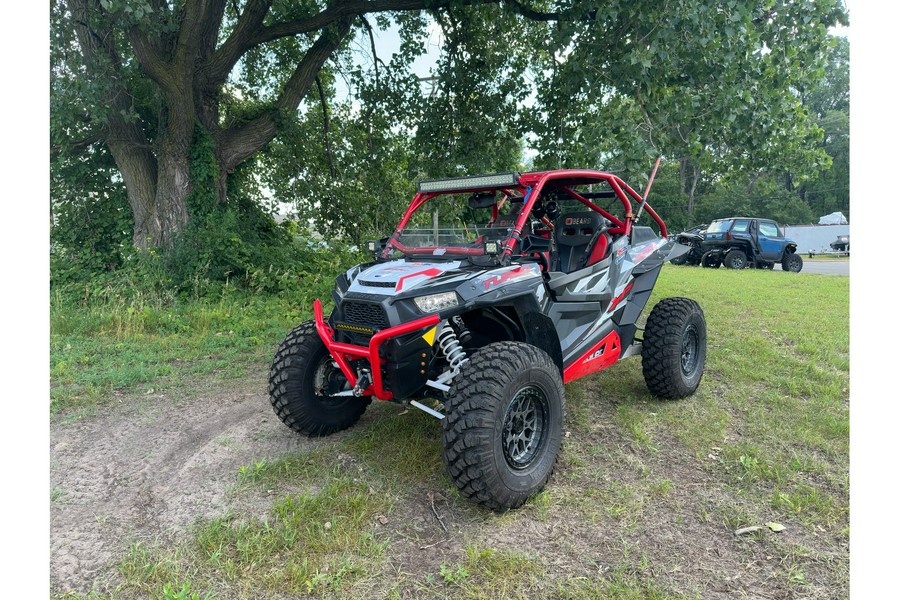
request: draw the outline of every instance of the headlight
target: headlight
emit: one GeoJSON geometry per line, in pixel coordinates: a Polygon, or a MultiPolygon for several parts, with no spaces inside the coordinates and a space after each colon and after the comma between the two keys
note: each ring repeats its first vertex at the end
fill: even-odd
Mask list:
{"type": "Polygon", "coordinates": [[[458,305],[458,298],[454,291],[418,297],[414,298],[414,301],[419,310],[426,313],[437,312],[449,308],[454,307],[458,305]]]}

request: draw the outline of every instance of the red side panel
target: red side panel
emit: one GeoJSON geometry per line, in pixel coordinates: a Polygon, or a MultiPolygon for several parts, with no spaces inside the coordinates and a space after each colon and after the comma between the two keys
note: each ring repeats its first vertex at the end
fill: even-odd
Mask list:
{"type": "Polygon", "coordinates": [[[568,367],[564,369],[564,382],[568,383],[591,373],[607,368],[616,362],[621,354],[621,341],[617,332],[613,331],[604,338],[568,367]]]}

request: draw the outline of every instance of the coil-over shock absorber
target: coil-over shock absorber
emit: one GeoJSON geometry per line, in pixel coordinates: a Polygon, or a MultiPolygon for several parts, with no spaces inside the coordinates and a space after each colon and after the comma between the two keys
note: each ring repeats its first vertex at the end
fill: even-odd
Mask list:
{"type": "Polygon", "coordinates": [[[443,323],[437,336],[437,343],[443,355],[449,363],[448,368],[435,380],[430,380],[425,384],[446,393],[450,390],[448,383],[458,374],[461,367],[468,359],[466,351],[462,348],[462,343],[471,339],[471,333],[458,315],[443,323]]]}
{"type": "Polygon", "coordinates": [[[461,367],[468,359],[465,351],[462,347],[455,329],[452,324],[448,323],[442,327],[438,337],[438,343],[441,350],[449,364],[451,374],[448,379],[456,375],[461,367]]]}

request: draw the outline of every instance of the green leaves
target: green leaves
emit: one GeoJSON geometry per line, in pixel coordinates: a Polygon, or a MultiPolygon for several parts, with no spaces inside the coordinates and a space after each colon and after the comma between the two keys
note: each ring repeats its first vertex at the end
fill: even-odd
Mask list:
{"type": "MultiPolygon", "coordinates": [[[[128,198],[115,165],[97,149],[111,125],[139,130],[140,144],[158,160],[169,148],[163,134],[175,115],[196,114],[209,134],[194,139],[191,176],[191,218],[205,218],[213,241],[190,256],[207,258],[224,272],[235,265],[253,265],[253,244],[278,237],[259,217],[276,203],[292,206],[322,234],[360,241],[391,229],[408,201],[416,179],[512,169],[587,167],[615,169],[639,187],[655,155],[684,166],[691,174],[677,177],[679,193],[713,182],[747,187],[749,178],[812,187],[818,172],[846,156],[846,128],[837,115],[846,109],[846,46],[829,39],[826,28],[847,18],[841,0],[758,1],[654,0],[584,0],[438,4],[428,9],[371,14],[353,21],[354,31],[317,72],[322,94],[315,85],[296,111],[284,111],[274,118],[278,138],[230,175],[221,168],[222,141],[270,109],[321,32],[296,26],[335,4],[314,0],[272,2],[255,35],[269,42],[249,43],[224,85],[208,83],[209,59],[229,39],[249,3],[226,3],[218,31],[196,31],[195,58],[186,60],[195,96],[184,106],[154,82],[169,80],[164,72],[149,80],[137,58],[134,25],[161,57],[157,69],[175,68],[177,32],[194,1],[171,5],[143,0],[106,0],[82,5],[82,24],[73,22],[70,0],[51,3],[51,139],[54,145],[54,201],[81,217],[64,220],[74,229],[56,236],[77,247],[102,248],[77,223],[84,213],[121,211],[128,198]],[[401,45],[392,57],[372,55],[368,27],[396,30],[401,45]],[[412,67],[431,41],[440,39],[441,49],[427,85],[412,67]],[[105,42],[86,68],[76,34],[85,28],[104,34],[81,38],[105,42]],[[266,38],[279,24],[303,33],[266,38]],[[560,14],[556,21],[527,18],[529,11],[560,14]],[[129,99],[113,108],[109,98],[129,99]],[[227,201],[218,193],[228,184],[227,201]]],[[[108,246],[96,252],[118,263],[114,250],[128,240],[107,230],[121,226],[118,212],[97,221],[108,246]]],[[[801,207],[785,201],[782,214],[803,216],[801,207]]],[[[840,176],[817,190],[844,185],[840,176]]]]}

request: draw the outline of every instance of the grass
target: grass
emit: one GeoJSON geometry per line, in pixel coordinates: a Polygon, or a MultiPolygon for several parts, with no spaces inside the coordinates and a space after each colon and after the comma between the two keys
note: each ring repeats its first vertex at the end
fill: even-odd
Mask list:
{"type": "Polygon", "coordinates": [[[117,393],[138,389],[157,391],[166,386],[208,377],[238,378],[247,374],[252,367],[267,363],[276,345],[293,326],[311,316],[306,307],[299,307],[289,299],[253,296],[232,291],[217,298],[191,302],[119,298],[91,304],[85,307],[54,298],[51,303],[50,375],[51,379],[50,407],[52,412],[73,408],[86,409],[111,401],[117,393]]]}
{"type": "MultiPolygon", "coordinates": [[[[229,597],[256,598],[262,590],[298,596],[333,594],[349,590],[361,579],[376,572],[388,543],[376,530],[376,517],[391,510],[390,501],[386,495],[377,493],[341,467],[331,468],[321,488],[311,484],[309,489],[280,497],[272,503],[267,515],[262,519],[229,513],[217,518],[198,521],[191,532],[192,543],[182,546],[133,544],[117,569],[121,578],[117,593],[155,597],[170,589],[173,594],[187,586],[200,597],[229,597]]],[[[289,472],[298,482],[299,470],[260,465],[251,481],[265,484],[273,474],[289,472]]]]}
{"type": "MultiPolygon", "coordinates": [[[[262,458],[235,472],[231,512],[202,522],[174,541],[132,545],[119,566],[120,581],[109,597],[167,597],[187,589],[188,597],[239,598],[293,596],[344,597],[576,598],[657,599],[705,597],[723,581],[747,582],[744,589],[775,596],[847,596],[849,516],[849,278],[767,272],[665,267],[649,305],[666,296],[691,296],[704,308],[708,330],[708,360],[703,382],[694,397],[668,403],[649,396],[636,358],[566,387],[568,411],[563,453],[549,486],[519,510],[501,514],[484,511],[456,494],[440,463],[440,424],[423,413],[375,402],[361,427],[318,442],[312,449],[262,458]],[[770,522],[782,523],[786,530],[734,537],[734,530],[770,522]],[[250,499],[268,498],[268,511],[263,518],[241,508],[250,499]]],[[[206,377],[220,369],[239,377],[240,365],[264,363],[286,330],[306,314],[282,300],[227,296],[213,301],[164,309],[108,307],[84,312],[61,308],[53,319],[54,409],[69,412],[92,402],[108,402],[112,391],[158,387],[162,378],[206,377]]],[[[55,491],[50,500],[65,502],[62,490],[55,491]]]]}

